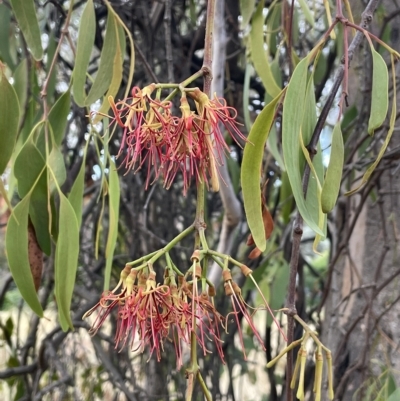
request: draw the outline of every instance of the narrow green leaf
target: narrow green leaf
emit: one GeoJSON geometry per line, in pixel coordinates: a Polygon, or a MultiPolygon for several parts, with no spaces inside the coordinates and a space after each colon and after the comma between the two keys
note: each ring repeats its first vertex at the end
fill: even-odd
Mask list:
{"type": "Polygon", "coordinates": [[[30,197],[28,196],[18,203],[14,209],[12,214],[9,219],[7,227],[6,238],[6,247],[7,257],[11,273],[18,288],[23,298],[35,313],[42,318],[43,311],[36,292],[29,262],[28,245],[28,217],[30,197]]]}
{"type": "Polygon", "coordinates": [[[49,194],[47,176],[47,170],[44,170],[41,174],[31,194],[30,208],[29,212],[39,245],[43,252],[50,256],[51,252],[51,242],[52,244],[51,235],[50,220],[52,215],[49,209],[49,194]]]}
{"type": "Polygon", "coordinates": [[[29,49],[36,61],[37,60],[41,60],[43,56],[43,51],[41,41],[41,36],[38,22],[34,4],[34,0],[10,0],[11,5],[13,9],[16,19],[25,39],[29,49]]]}
{"type": "Polygon", "coordinates": [[[62,192],[59,192],[60,200],[59,223],[59,232],[57,242],[55,260],[55,288],[60,320],[62,323],[63,329],[65,332],[69,326],[72,330],[73,326],[70,314],[70,309],[76,275],[79,251],[79,230],[76,217],[75,212],[69,201],[62,192]]]}
{"type": "Polygon", "coordinates": [[[42,155],[32,141],[28,140],[23,146],[15,160],[14,169],[14,174],[18,184],[18,192],[21,198],[25,197],[32,189],[30,204],[30,214],[32,222],[34,226],[38,241],[41,248],[48,256],[51,252],[51,237],[49,231],[48,191],[46,163],[42,155]]]}
{"type": "Polygon", "coordinates": [[[58,188],[62,186],[66,179],[66,171],[63,154],[57,146],[53,146],[53,147],[48,157],[48,167],[52,170],[53,174],[50,174],[50,180],[49,187],[51,192],[58,188]]]}
{"type": "Polygon", "coordinates": [[[43,157],[33,142],[29,140],[24,145],[18,155],[15,161],[14,170],[14,174],[18,181],[18,192],[21,198],[25,197],[27,193],[31,190],[35,182],[44,169],[46,163],[43,157]]]}
{"type": "Polygon", "coordinates": [[[265,45],[264,38],[264,22],[263,11],[264,3],[261,1],[258,6],[254,15],[253,16],[251,34],[250,32],[251,59],[254,65],[254,67],[262,82],[268,94],[273,98],[279,94],[281,90],[275,82],[264,46],[265,45]]]}
{"type": "MultiPolygon", "coordinates": [[[[318,227],[323,230],[324,236],[317,235],[314,244],[314,249],[315,251],[321,238],[325,237],[326,231],[326,217],[322,211],[321,198],[321,192],[324,176],[324,168],[320,146],[318,143],[317,152],[312,161],[311,160],[309,153],[305,146],[311,140],[317,121],[317,116],[316,112],[317,108],[315,98],[314,81],[313,72],[309,78],[306,91],[305,105],[302,126],[302,132],[300,137],[301,141],[300,145],[302,149],[302,153],[300,156],[300,160],[304,160],[304,157],[311,168],[311,174],[308,185],[307,194],[307,206],[309,211],[312,216],[313,221],[318,222],[318,227]]],[[[304,164],[300,161],[301,171],[304,169],[304,164]]]]}
{"type": "Polygon", "coordinates": [[[371,109],[368,127],[368,134],[373,134],[374,130],[382,125],[386,117],[388,109],[388,70],[385,62],[381,55],[371,46],[373,65],[372,90],[371,99],[371,109]]]}
{"type": "Polygon", "coordinates": [[[96,116],[93,121],[94,124],[98,123],[108,111],[110,107],[110,105],[108,101],[108,97],[111,96],[114,98],[117,94],[120,87],[123,75],[123,63],[125,51],[126,44],[125,37],[125,33],[122,27],[118,24],[116,24],[116,29],[118,33],[118,45],[114,56],[113,67],[113,74],[111,82],[106,95],[104,97],[102,105],[98,111],[96,116]]]}
{"type": "Polygon", "coordinates": [[[26,106],[28,86],[28,71],[27,60],[25,57],[17,67],[13,75],[14,81],[14,88],[18,98],[20,109],[20,113],[21,117],[26,106]]]}
{"type": "Polygon", "coordinates": [[[81,21],[79,28],[74,72],[73,73],[73,93],[75,102],[81,107],[84,107],[86,95],[85,88],[86,76],[91,54],[94,44],[96,26],[95,25],[95,15],[93,3],[93,0],[88,0],[88,1],[82,14],[81,21]]]}
{"type": "Polygon", "coordinates": [[[11,157],[16,141],[18,130],[20,112],[18,98],[14,89],[6,77],[3,70],[0,67],[0,147],[0,175],[3,173],[11,157]]]}
{"type": "Polygon", "coordinates": [[[15,67],[15,63],[10,53],[10,44],[12,43],[10,39],[14,33],[12,28],[11,30],[11,13],[9,7],[7,7],[5,3],[1,2],[0,5],[0,57],[2,61],[6,63],[8,67],[13,71],[15,67]]]}
{"type": "Polygon", "coordinates": [[[303,12],[305,18],[309,24],[310,24],[313,28],[315,23],[314,20],[315,20],[313,15],[308,5],[306,0],[298,0],[300,6],[303,12]]]}
{"type": "Polygon", "coordinates": [[[248,224],[256,245],[261,251],[265,250],[266,244],[265,233],[262,216],[260,180],[260,174],[265,145],[274,120],[276,106],[281,96],[281,93],[267,105],[264,108],[257,117],[248,136],[248,141],[245,146],[241,171],[241,182],[243,194],[244,207],[248,224]]]}
{"type": "Polygon", "coordinates": [[[397,100],[396,74],[393,54],[391,57],[392,65],[393,94],[393,97],[391,114],[388,133],[375,161],[367,170],[363,177],[361,182],[359,186],[348,192],[344,195],[350,195],[358,191],[369,179],[375,170],[375,169],[381,160],[388,146],[395,128],[396,123],[397,105],[397,100]]]}
{"type": "Polygon", "coordinates": [[[51,109],[48,117],[53,133],[55,143],[58,148],[60,146],[65,135],[65,130],[67,125],[67,121],[68,115],[70,111],[70,93],[69,89],[62,94],[56,102],[51,109]]]}
{"type": "Polygon", "coordinates": [[[332,135],[332,140],[330,160],[326,173],[324,184],[323,184],[321,197],[322,209],[324,213],[328,213],[334,208],[339,194],[342,175],[344,160],[344,146],[340,123],[338,122],[335,126],[332,135]]]}
{"type": "Polygon", "coordinates": [[[293,209],[293,196],[291,188],[289,179],[286,171],[282,172],[281,180],[282,182],[280,190],[280,195],[281,215],[285,224],[288,224],[290,220],[290,215],[293,209]]]}
{"type": "Polygon", "coordinates": [[[120,187],[118,173],[114,162],[110,160],[109,173],[109,185],[108,189],[109,205],[109,228],[105,254],[106,258],[106,264],[104,284],[104,288],[105,290],[109,289],[110,279],[114,252],[116,245],[118,233],[119,208],[120,198],[120,187]]]}
{"type": "Polygon", "coordinates": [[[83,194],[84,189],[85,167],[85,161],[86,157],[84,155],[82,162],[79,172],[69,194],[68,198],[75,212],[79,228],[81,226],[82,218],[83,194]]]}
{"type": "Polygon", "coordinates": [[[317,234],[324,235],[322,230],[318,227],[318,219],[316,222],[313,215],[308,208],[309,207],[305,200],[302,185],[301,155],[300,132],[302,126],[306,101],[307,91],[307,84],[308,58],[304,58],[297,66],[293,74],[287,89],[283,109],[282,143],[284,159],[288,176],[296,203],[300,213],[306,222],[317,234]]]}
{"type": "Polygon", "coordinates": [[[255,8],[255,0],[240,0],[240,10],[242,18],[241,24],[241,28],[242,30],[246,28],[249,23],[255,8]]]}
{"type": "MultiPolygon", "coordinates": [[[[118,44],[118,33],[114,15],[109,11],[107,22],[105,37],[101,54],[99,68],[92,86],[85,101],[87,107],[103,96],[108,89],[113,76],[113,67],[115,55],[117,50],[120,50],[118,44]]],[[[118,56],[118,61],[120,60],[120,56],[118,56]]]]}

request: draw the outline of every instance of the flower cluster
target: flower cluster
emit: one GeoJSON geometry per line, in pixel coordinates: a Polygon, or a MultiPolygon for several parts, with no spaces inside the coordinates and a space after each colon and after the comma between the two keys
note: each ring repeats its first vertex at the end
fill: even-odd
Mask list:
{"type": "Polygon", "coordinates": [[[223,162],[223,154],[229,150],[221,130],[223,126],[236,141],[246,139],[240,131],[236,121],[237,113],[235,109],[226,105],[225,99],[217,98],[211,99],[199,89],[183,89],[180,101],[180,116],[173,115],[172,110],[173,104],[169,101],[160,99],[160,90],[153,94],[158,85],[152,84],[142,89],[134,87],[129,98],[116,102],[110,97],[109,99],[114,115],[114,120],[124,131],[118,156],[124,155],[122,165],[128,170],[137,171],[143,167],[147,169],[146,187],[162,175],[165,187],[169,189],[179,171],[182,175],[184,192],[185,193],[193,176],[197,182],[211,183],[212,190],[219,190],[217,167],[223,162]],[[196,110],[192,110],[187,97],[193,100],[196,110]]]}
{"type": "Polygon", "coordinates": [[[198,281],[201,276],[201,269],[199,264],[193,274],[193,281],[188,281],[183,275],[176,278],[174,274],[167,271],[163,284],[156,284],[155,271],[146,272],[132,269],[128,266],[122,271],[120,282],[114,290],[104,292],[99,302],[85,314],[84,319],[96,311],[97,315],[90,331],[92,335],[96,334],[112,311],[117,309],[117,327],[114,340],[116,349],[121,349],[127,345],[133,350],[142,352],[148,347],[151,356],[154,352],[159,361],[166,342],[173,344],[175,351],[178,370],[183,365],[183,347],[191,347],[191,337],[194,332],[197,343],[205,355],[212,352],[212,343],[223,362],[224,361],[223,342],[220,335],[226,328],[230,320],[238,324],[240,337],[244,354],[246,358],[240,327],[240,316],[244,317],[257,338],[264,348],[263,342],[256,329],[238,288],[229,275],[225,280],[225,291],[232,299],[233,310],[225,317],[218,312],[214,305],[215,288],[209,287],[208,292],[198,292],[198,281]]]}

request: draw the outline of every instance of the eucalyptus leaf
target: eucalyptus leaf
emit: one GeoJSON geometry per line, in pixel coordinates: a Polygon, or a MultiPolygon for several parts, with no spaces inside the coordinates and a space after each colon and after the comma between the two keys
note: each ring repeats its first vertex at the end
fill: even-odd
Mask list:
{"type": "Polygon", "coordinates": [[[93,0],[88,0],[82,15],[78,33],[78,39],[76,51],[75,65],[73,73],[73,94],[76,104],[81,107],[84,107],[86,96],[85,87],[87,70],[89,63],[92,50],[94,46],[95,34],[96,28],[95,15],[93,3],[93,0]]]}
{"type": "MultiPolygon", "coordinates": [[[[105,37],[101,54],[99,68],[92,86],[86,99],[85,100],[85,105],[89,106],[101,97],[102,97],[109,87],[113,76],[113,67],[116,51],[120,49],[118,45],[118,33],[115,18],[112,12],[109,12],[107,21],[105,37]]],[[[120,56],[117,57],[118,63],[120,60],[120,56]]]]}
{"type": "Polygon", "coordinates": [[[267,105],[264,108],[257,117],[252,127],[248,137],[248,141],[245,146],[241,171],[241,182],[243,194],[244,205],[247,221],[255,243],[260,250],[264,252],[266,245],[265,232],[263,224],[261,202],[260,174],[265,145],[274,120],[276,106],[282,94],[279,94],[276,98],[267,105]]]}
{"type": "Polygon", "coordinates": [[[385,62],[381,55],[371,46],[373,66],[372,86],[371,103],[371,110],[368,125],[368,133],[373,134],[375,129],[381,126],[385,120],[388,109],[388,70],[385,62]]]}
{"type": "Polygon", "coordinates": [[[56,147],[60,146],[65,135],[65,132],[68,120],[68,115],[71,109],[70,98],[70,91],[69,89],[62,94],[56,102],[51,109],[49,113],[48,119],[52,128],[53,135],[56,147]]]}
{"type": "Polygon", "coordinates": [[[38,298],[35,288],[33,277],[30,269],[28,249],[28,217],[30,202],[29,194],[17,204],[13,210],[13,214],[9,217],[6,234],[6,250],[9,267],[15,282],[24,300],[37,315],[43,317],[43,310],[38,298]]]}
{"type": "Polygon", "coordinates": [[[73,328],[73,326],[70,314],[70,309],[76,275],[79,250],[79,229],[74,209],[64,194],[59,191],[60,203],[58,235],[55,258],[55,289],[60,321],[65,332],[68,328],[73,328]]]}
{"type": "Polygon", "coordinates": [[[34,4],[34,0],[10,0],[11,5],[13,9],[16,19],[24,37],[30,51],[35,60],[41,60],[43,56],[43,50],[41,42],[41,35],[38,22],[34,4]]]}
{"type": "Polygon", "coordinates": [[[342,175],[344,160],[344,147],[342,134],[339,121],[335,126],[332,135],[332,140],[330,160],[328,166],[324,183],[322,189],[321,199],[323,212],[326,213],[330,212],[334,208],[339,194],[342,175]]]}
{"type": "Polygon", "coordinates": [[[117,169],[114,162],[110,159],[109,172],[108,199],[109,197],[109,228],[106,247],[106,264],[104,284],[104,289],[109,290],[110,278],[114,252],[116,245],[118,233],[119,210],[120,198],[120,187],[117,169]]]}
{"type": "Polygon", "coordinates": [[[294,71],[287,89],[283,109],[282,141],[284,160],[295,200],[300,213],[307,224],[319,235],[325,235],[319,226],[319,222],[315,218],[314,213],[309,210],[309,206],[305,201],[302,183],[302,178],[301,161],[300,157],[301,153],[301,145],[300,141],[301,129],[303,122],[307,93],[307,79],[308,65],[309,61],[307,57],[299,62],[294,71]]]}
{"type": "Polygon", "coordinates": [[[250,56],[255,69],[261,80],[268,94],[273,98],[279,94],[281,90],[276,83],[272,73],[270,64],[264,46],[265,45],[264,38],[264,22],[263,11],[264,3],[260,1],[255,13],[253,16],[252,25],[250,36],[251,55],[250,56]]]}
{"type": "Polygon", "coordinates": [[[20,109],[17,95],[13,87],[9,82],[2,69],[0,67],[0,147],[0,175],[3,173],[11,157],[15,144],[18,132],[20,109]]]}
{"type": "Polygon", "coordinates": [[[14,87],[16,94],[18,98],[20,109],[20,114],[22,118],[23,112],[26,106],[27,97],[28,93],[28,67],[27,60],[25,57],[20,63],[15,70],[13,75],[14,81],[14,87]]]}

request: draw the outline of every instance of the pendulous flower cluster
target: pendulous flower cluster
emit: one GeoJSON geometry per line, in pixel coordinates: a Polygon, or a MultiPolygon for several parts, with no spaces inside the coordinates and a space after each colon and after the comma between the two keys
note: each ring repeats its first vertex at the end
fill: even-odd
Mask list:
{"type": "Polygon", "coordinates": [[[160,91],[153,92],[158,88],[156,84],[152,84],[141,89],[134,87],[129,98],[116,102],[110,96],[109,100],[114,114],[114,122],[124,130],[118,157],[124,156],[122,164],[127,170],[137,171],[142,168],[147,168],[146,187],[162,176],[166,188],[170,187],[180,171],[183,178],[183,190],[185,195],[193,177],[199,182],[211,183],[211,188],[216,192],[219,187],[217,166],[223,163],[224,152],[229,152],[229,148],[225,141],[222,129],[225,128],[235,141],[246,139],[240,131],[236,121],[237,113],[235,109],[227,105],[225,99],[215,97],[211,99],[204,93],[197,88],[187,89],[182,89],[180,103],[180,116],[173,115],[172,110],[173,106],[170,101],[160,99],[160,91]],[[191,110],[188,98],[192,99],[196,111],[191,110]]]}
{"type": "Polygon", "coordinates": [[[167,270],[162,285],[156,283],[156,276],[154,271],[148,272],[132,269],[128,265],[121,273],[120,282],[113,291],[107,291],[103,293],[99,302],[84,315],[83,319],[97,311],[97,316],[90,330],[90,335],[95,335],[113,310],[117,310],[117,326],[114,340],[116,349],[122,349],[128,345],[131,350],[143,352],[147,347],[151,356],[154,352],[159,362],[166,343],[172,344],[175,350],[177,369],[181,368],[183,364],[183,350],[192,346],[191,339],[193,333],[198,345],[205,355],[212,352],[212,344],[223,362],[224,360],[223,342],[221,338],[222,332],[227,330],[227,326],[230,320],[237,323],[244,355],[246,359],[240,328],[240,317],[243,316],[263,348],[263,342],[255,327],[239,289],[229,274],[225,276],[225,292],[232,300],[233,310],[225,317],[218,312],[214,305],[215,288],[209,287],[207,292],[199,292],[198,285],[201,275],[201,266],[197,265],[191,281],[187,281],[185,276],[176,277],[174,273],[167,270]]]}

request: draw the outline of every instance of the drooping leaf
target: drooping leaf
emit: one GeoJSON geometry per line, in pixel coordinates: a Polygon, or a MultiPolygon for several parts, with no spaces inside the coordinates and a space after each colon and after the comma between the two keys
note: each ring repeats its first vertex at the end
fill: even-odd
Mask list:
{"type": "Polygon", "coordinates": [[[18,98],[13,87],[9,82],[0,64],[0,144],[0,175],[3,173],[11,157],[15,144],[18,131],[19,118],[20,112],[18,98]]]}
{"type": "Polygon", "coordinates": [[[35,60],[41,60],[43,56],[43,50],[41,42],[41,36],[38,22],[34,4],[34,0],[10,0],[11,5],[13,9],[16,19],[25,39],[29,49],[33,56],[35,60]]]}
{"type": "Polygon", "coordinates": [[[258,6],[254,15],[253,14],[252,26],[250,36],[251,55],[250,56],[255,69],[261,80],[268,94],[273,98],[279,94],[281,90],[276,83],[272,74],[270,64],[264,47],[265,43],[264,38],[264,22],[263,11],[264,3],[261,1],[258,6]]]}
{"type": "Polygon", "coordinates": [[[70,111],[70,89],[63,93],[50,110],[49,114],[48,119],[52,128],[53,135],[55,143],[57,147],[61,146],[62,141],[65,135],[65,130],[67,125],[67,121],[68,115],[70,111]]]}
{"type": "Polygon", "coordinates": [[[33,225],[29,221],[28,228],[28,255],[31,273],[33,278],[34,284],[36,291],[39,289],[42,277],[43,263],[43,253],[39,246],[39,245],[33,225]]]}
{"type": "Polygon", "coordinates": [[[255,8],[255,0],[240,0],[240,10],[242,18],[241,25],[241,29],[245,29],[249,23],[255,8]]]}
{"type": "Polygon", "coordinates": [[[266,243],[265,234],[262,216],[261,194],[260,183],[260,174],[265,144],[274,120],[276,106],[281,96],[281,93],[273,101],[266,105],[256,119],[249,134],[248,139],[249,142],[245,144],[241,173],[241,181],[244,203],[244,207],[248,224],[256,245],[261,251],[265,251],[266,243]]]}
{"type": "MultiPolygon", "coordinates": [[[[85,101],[85,105],[89,106],[101,97],[102,97],[109,87],[113,76],[113,65],[116,51],[119,50],[118,41],[118,32],[113,13],[109,12],[107,22],[105,37],[101,54],[99,67],[93,84],[85,101]]],[[[120,55],[117,60],[120,61],[120,55]]]]}
{"type": "Polygon", "coordinates": [[[280,190],[280,194],[281,214],[285,224],[288,224],[290,220],[290,215],[293,209],[293,196],[288,176],[286,171],[283,170],[281,180],[282,182],[280,190]]]}
{"type": "Polygon", "coordinates": [[[41,174],[31,194],[30,209],[29,213],[35,230],[37,239],[41,248],[47,255],[51,255],[51,233],[50,220],[52,216],[52,212],[50,208],[49,199],[49,194],[47,176],[47,172],[45,169],[41,174]]]}
{"type": "Polygon", "coordinates": [[[53,146],[50,153],[48,157],[48,167],[53,172],[50,175],[50,180],[49,185],[50,191],[54,191],[56,188],[60,188],[66,180],[66,171],[63,154],[57,146],[53,146]]]}
{"type": "Polygon", "coordinates": [[[7,257],[11,273],[18,288],[23,298],[35,313],[42,318],[43,311],[36,292],[34,282],[30,268],[28,252],[28,217],[30,197],[28,196],[18,203],[14,209],[12,214],[9,219],[6,234],[6,247],[7,257]]]}
{"type": "Polygon", "coordinates": [[[28,86],[28,71],[27,60],[25,57],[20,63],[15,70],[13,75],[14,81],[14,88],[18,98],[20,109],[20,115],[22,116],[24,110],[26,106],[28,86]]]}
{"type": "Polygon", "coordinates": [[[330,160],[328,166],[324,183],[322,189],[321,199],[323,212],[326,213],[330,212],[334,208],[339,194],[343,168],[344,158],[344,147],[342,134],[340,126],[340,123],[337,123],[334,128],[332,135],[332,140],[330,160]]]}
{"type": "Polygon", "coordinates": [[[308,58],[304,58],[297,66],[294,71],[292,77],[288,86],[283,108],[282,142],[284,159],[288,176],[296,203],[300,213],[305,221],[317,234],[324,235],[313,215],[308,208],[309,207],[305,200],[302,184],[302,172],[300,169],[301,164],[300,155],[302,153],[300,141],[300,132],[303,122],[304,113],[307,93],[307,82],[308,58]]]}
{"type": "Polygon", "coordinates": [[[18,181],[18,192],[21,198],[25,197],[25,195],[29,192],[44,169],[46,164],[43,157],[37,148],[32,141],[27,141],[22,148],[17,157],[15,161],[14,170],[14,174],[18,181]]]}
{"type": "Polygon", "coordinates": [[[123,75],[123,63],[126,45],[125,34],[120,24],[116,24],[116,29],[118,34],[117,38],[118,42],[115,53],[113,63],[113,73],[111,82],[106,95],[104,97],[103,102],[93,122],[95,124],[100,121],[104,114],[106,114],[110,108],[110,105],[108,100],[109,96],[115,97],[117,94],[120,87],[123,75]]]}
{"type": "Polygon", "coordinates": [[[75,212],[79,228],[81,226],[82,218],[83,194],[84,189],[85,167],[85,157],[84,155],[82,162],[79,172],[69,194],[68,198],[75,212]]]}
{"type": "Polygon", "coordinates": [[[93,0],[88,0],[88,1],[82,14],[81,21],[79,28],[74,71],[73,72],[73,94],[75,102],[81,107],[84,107],[86,97],[85,86],[87,69],[89,64],[91,54],[94,44],[96,24],[95,23],[95,13],[94,11],[93,0]]]}
{"type": "Polygon", "coordinates": [[[6,63],[9,68],[13,70],[15,67],[15,63],[10,53],[10,46],[11,42],[9,37],[12,36],[11,25],[11,13],[9,7],[7,7],[5,3],[1,2],[0,5],[0,52],[1,60],[6,63]]]}
{"type": "Polygon", "coordinates": [[[109,185],[108,189],[109,205],[109,228],[107,240],[105,256],[106,256],[106,265],[104,285],[104,289],[107,290],[109,286],[114,252],[116,245],[118,233],[119,208],[120,198],[120,190],[119,179],[117,169],[114,162],[110,160],[109,173],[109,185]]]}
{"type": "Polygon", "coordinates": [[[300,6],[303,12],[305,18],[309,24],[313,27],[314,27],[315,21],[314,23],[315,19],[310,9],[306,0],[298,0],[300,6]]]}
{"type": "Polygon", "coordinates": [[[381,55],[371,46],[373,66],[372,88],[371,101],[371,109],[368,127],[368,134],[373,134],[374,130],[382,125],[386,117],[388,109],[388,70],[385,62],[381,55]]]}
{"type": "Polygon", "coordinates": [[[42,155],[32,141],[28,140],[24,145],[16,158],[14,166],[14,174],[18,184],[18,192],[21,198],[25,197],[32,189],[30,204],[30,214],[36,233],[38,241],[42,250],[48,255],[51,253],[51,239],[49,231],[48,193],[46,163],[42,155]]]}
{"type": "MultiPolygon", "coordinates": [[[[317,234],[314,243],[314,251],[316,251],[319,241],[326,236],[326,217],[322,211],[321,198],[321,193],[324,176],[324,168],[321,150],[319,143],[317,146],[317,152],[314,156],[312,161],[306,145],[310,143],[317,121],[317,116],[316,112],[317,108],[315,98],[313,70],[312,74],[308,79],[305,102],[301,136],[300,137],[300,145],[303,153],[299,156],[301,161],[305,159],[310,168],[311,172],[307,189],[307,206],[309,211],[312,216],[313,221],[318,222],[318,227],[322,230],[324,235],[317,234]]],[[[300,162],[300,170],[304,171],[304,163],[300,162]]]]}
{"type": "Polygon", "coordinates": [[[396,76],[395,65],[393,55],[391,56],[392,68],[393,92],[393,98],[391,114],[388,133],[375,161],[367,170],[363,177],[361,182],[359,186],[348,192],[344,195],[350,195],[358,191],[369,179],[375,170],[375,169],[381,160],[388,146],[395,128],[396,120],[397,108],[396,95],[397,97],[396,76]]]}
{"type": "Polygon", "coordinates": [[[69,201],[62,192],[59,192],[60,200],[60,204],[58,234],[55,259],[55,286],[56,296],[60,319],[64,331],[73,326],[70,314],[70,309],[76,275],[79,250],[79,230],[76,217],[75,212],[69,201]]]}

